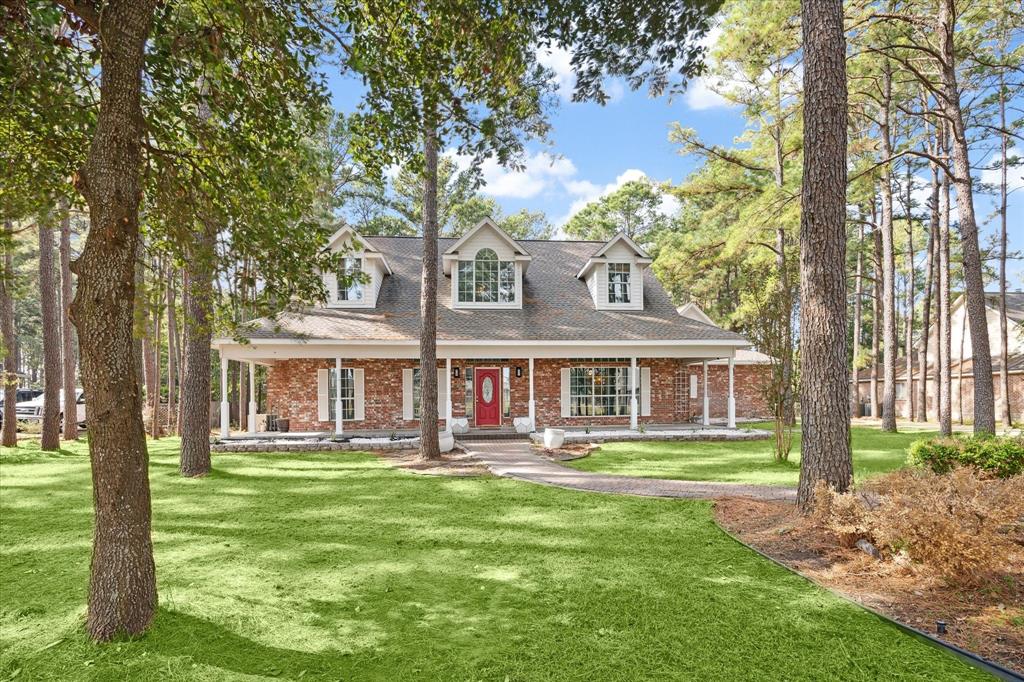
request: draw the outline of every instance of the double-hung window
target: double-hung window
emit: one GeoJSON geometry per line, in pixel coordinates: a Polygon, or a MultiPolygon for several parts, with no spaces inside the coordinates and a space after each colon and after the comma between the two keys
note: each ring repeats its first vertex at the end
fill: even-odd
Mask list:
{"type": "Polygon", "coordinates": [[[516,299],[516,286],[515,265],[514,261],[501,261],[492,249],[480,249],[473,260],[459,261],[458,270],[459,275],[458,298],[459,303],[514,303],[516,299]]]}
{"type": "Polygon", "coordinates": [[[344,302],[355,302],[362,301],[363,297],[362,266],[362,258],[356,257],[347,257],[343,259],[343,268],[338,278],[337,291],[337,300],[344,302]],[[345,287],[345,281],[349,283],[345,287]]]}
{"type": "MultiPolygon", "coordinates": [[[[341,368],[341,396],[342,420],[355,420],[355,399],[354,370],[350,368],[341,368]]],[[[331,368],[328,375],[329,379],[328,411],[330,421],[335,421],[337,417],[336,405],[338,381],[338,372],[336,368],[331,368]]]]}
{"type": "Polygon", "coordinates": [[[630,303],[630,289],[631,267],[630,263],[616,263],[612,262],[607,264],[608,270],[608,303],[621,303],[626,304],[630,303]]]}
{"type": "Polygon", "coordinates": [[[630,415],[630,406],[629,367],[575,367],[570,369],[570,416],[619,416],[630,415]]]}

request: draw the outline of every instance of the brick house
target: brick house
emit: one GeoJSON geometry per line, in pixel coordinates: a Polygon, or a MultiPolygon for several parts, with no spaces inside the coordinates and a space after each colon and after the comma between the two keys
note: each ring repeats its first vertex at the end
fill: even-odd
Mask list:
{"type": "MultiPolygon", "coordinates": [[[[538,240],[516,241],[487,219],[459,238],[439,240],[437,367],[440,426],[458,432],[468,429],[538,429],[550,426],[631,426],[711,420],[713,410],[733,426],[738,418],[764,414],[759,392],[747,383],[757,380],[749,365],[736,366],[737,353],[750,346],[742,336],[678,312],[650,269],[651,256],[622,233],[607,242],[538,240]]],[[[416,431],[419,426],[419,301],[423,240],[413,237],[363,237],[347,226],[332,235],[327,248],[342,253],[347,271],[361,273],[360,282],[339,288],[336,273],[322,273],[330,297],[325,303],[254,322],[244,343],[231,339],[215,339],[224,374],[229,360],[267,367],[267,411],[289,419],[291,431],[359,433],[416,431]]],[[[227,434],[227,402],[221,399],[222,433],[227,434]]],[[[247,429],[254,433],[256,420],[251,416],[247,429]]]]}

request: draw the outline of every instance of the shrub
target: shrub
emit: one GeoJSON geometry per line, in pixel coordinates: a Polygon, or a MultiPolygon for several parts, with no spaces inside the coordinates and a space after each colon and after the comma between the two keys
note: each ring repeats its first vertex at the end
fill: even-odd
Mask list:
{"type": "Polygon", "coordinates": [[[862,489],[852,493],[838,494],[824,486],[816,490],[814,517],[819,524],[837,535],[841,545],[850,546],[862,538],[870,540],[887,559],[902,552],[919,567],[955,583],[967,585],[978,584],[1009,568],[1011,553],[1019,552],[1024,530],[1024,476],[1001,479],[986,478],[974,467],[957,467],[947,474],[938,474],[926,469],[903,469],[872,480],[862,489]]]}
{"type": "Polygon", "coordinates": [[[911,464],[929,468],[934,472],[940,474],[948,473],[958,466],[966,466],[973,467],[992,476],[1006,478],[1024,473],[1024,437],[971,436],[967,437],[938,438],[917,441],[910,446],[909,459],[911,464]]]}

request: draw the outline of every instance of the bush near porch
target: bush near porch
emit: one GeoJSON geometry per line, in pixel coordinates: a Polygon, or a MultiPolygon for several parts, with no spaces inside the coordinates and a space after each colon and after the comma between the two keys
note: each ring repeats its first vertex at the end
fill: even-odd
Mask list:
{"type": "MultiPolygon", "coordinates": [[[[800,464],[800,431],[798,426],[793,434],[793,449],[787,462],[773,462],[772,441],[694,442],[636,442],[604,444],[587,457],[566,464],[578,470],[645,477],[703,481],[718,481],[781,486],[797,486],[800,464]]],[[[851,433],[855,482],[906,466],[908,448],[916,441],[938,435],[934,432],[918,431],[887,433],[875,427],[852,426],[851,433]]],[[[772,422],[742,425],[746,427],[772,429],[772,422]]]]}
{"type": "Polygon", "coordinates": [[[92,520],[88,456],[81,442],[51,456],[34,452],[30,445],[0,452],[0,576],[0,679],[186,679],[190,680],[293,679],[983,679],[983,674],[746,550],[716,528],[707,502],[594,495],[495,478],[448,479],[421,476],[389,468],[382,460],[364,453],[220,454],[210,477],[193,481],[178,476],[176,439],[151,442],[154,537],[161,607],[152,631],[143,638],[97,647],[85,640],[83,623],[92,520]]]}

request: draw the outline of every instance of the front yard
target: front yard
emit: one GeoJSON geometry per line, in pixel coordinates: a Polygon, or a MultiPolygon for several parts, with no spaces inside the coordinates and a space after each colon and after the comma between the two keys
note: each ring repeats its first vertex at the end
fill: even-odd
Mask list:
{"type": "MultiPolygon", "coordinates": [[[[587,457],[564,463],[579,470],[644,477],[704,481],[721,481],[765,485],[796,486],[799,478],[800,460],[800,432],[798,427],[793,434],[793,447],[788,462],[774,463],[772,456],[772,440],[721,442],[638,442],[604,444],[587,457]]],[[[869,426],[852,426],[851,431],[855,481],[899,468],[906,463],[907,449],[916,440],[938,435],[930,430],[891,434],[869,426]]],[[[755,428],[771,429],[770,423],[748,425],[755,428]]]]}
{"type": "Polygon", "coordinates": [[[373,455],[356,453],[214,455],[215,474],[204,480],[183,480],[177,473],[177,441],[167,438],[151,445],[155,545],[161,606],[153,631],[140,640],[97,647],[83,637],[83,623],[92,518],[89,467],[84,445],[78,444],[54,457],[31,452],[28,446],[0,453],[0,601],[0,680],[63,679],[390,679],[585,680],[608,679],[981,679],[982,674],[743,548],[715,527],[709,503],[588,494],[494,478],[432,478],[395,470],[373,455]]]}

